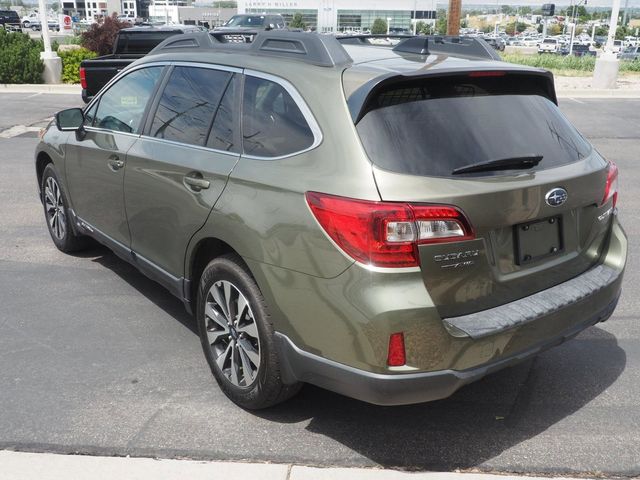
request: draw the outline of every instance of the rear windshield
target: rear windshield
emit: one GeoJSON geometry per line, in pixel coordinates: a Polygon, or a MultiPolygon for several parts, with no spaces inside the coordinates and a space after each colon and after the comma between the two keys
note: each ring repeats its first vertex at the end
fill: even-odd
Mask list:
{"type": "MultiPolygon", "coordinates": [[[[526,94],[517,91],[529,80],[477,78],[466,82],[441,79],[427,83],[404,85],[384,91],[375,98],[367,113],[356,127],[369,158],[378,167],[395,172],[425,176],[450,177],[456,169],[483,162],[531,156],[542,156],[540,163],[529,171],[551,168],[574,162],[590,154],[591,147],[567,120],[555,104],[536,90],[534,83],[525,88],[526,94]]],[[[504,170],[463,174],[475,176],[504,175],[504,170]]]]}

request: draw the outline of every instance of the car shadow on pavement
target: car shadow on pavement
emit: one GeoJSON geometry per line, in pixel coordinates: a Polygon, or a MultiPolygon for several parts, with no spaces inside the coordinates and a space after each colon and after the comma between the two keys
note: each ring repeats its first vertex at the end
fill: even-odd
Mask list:
{"type": "MultiPolygon", "coordinates": [[[[408,406],[384,407],[367,404],[307,385],[298,396],[283,404],[255,414],[272,421],[287,423],[310,419],[307,429],[313,433],[330,437],[379,465],[385,467],[408,469],[448,470],[477,467],[482,469],[484,463],[523,442],[538,435],[577,412],[611,386],[624,370],[626,363],[626,354],[618,345],[615,336],[597,327],[591,327],[577,338],[521,364],[493,374],[458,391],[450,398],[434,402],[408,406]]],[[[585,434],[589,433],[590,421],[584,421],[585,434]]]]}
{"type": "Polygon", "coordinates": [[[163,310],[195,334],[198,335],[197,326],[192,316],[186,311],[182,302],[170,293],[162,286],[158,283],[150,279],[143,274],[135,267],[115,255],[112,251],[105,247],[96,243],[95,247],[92,246],[90,249],[80,252],[80,257],[89,258],[112,271],[152,302],[163,310]]]}
{"type": "MultiPolygon", "coordinates": [[[[268,421],[285,424],[309,421],[306,430],[335,440],[371,462],[360,460],[362,464],[374,463],[384,467],[418,470],[447,470],[478,467],[521,443],[541,434],[559,422],[567,419],[604,393],[625,370],[626,354],[612,334],[596,326],[588,329],[572,340],[523,363],[495,373],[462,388],[448,399],[416,405],[389,407],[376,406],[342,396],[307,384],[298,395],[285,403],[252,414],[268,421]]],[[[197,335],[194,319],[184,310],[182,303],[163,288],[107,249],[99,246],[84,254],[112,271],[147,298],[197,335]]],[[[583,421],[577,428],[590,428],[590,421],[583,421]]],[[[351,466],[359,460],[344,460],[344,466],[351,466]]],[[[327,459],[333,465],[340,464],[340,459],[327,459]]]]}

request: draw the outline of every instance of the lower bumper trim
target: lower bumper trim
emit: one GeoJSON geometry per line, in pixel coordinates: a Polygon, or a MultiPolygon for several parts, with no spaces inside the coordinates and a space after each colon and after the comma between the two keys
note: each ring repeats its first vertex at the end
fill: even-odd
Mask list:
{"type": "Polygon", "coordinates": [[[444,370],[428,372],[401,374],[382,374],[365,371],[332,361],[299,349],[286,335],[276,332],[276,341],[281,360],[282,377],[285,383],[306,382],[360,400],[379,405],[401,405],[427,402],[448,397],[461,387],[494,372],[521,362],[545,350],[558,345],[575,336],[583,330],[610,317],[619,301],[617,297],[606,307],[592,316],[586,321],[574,326],[557,337],[546,341],[518,354],[466,370],[444,370]]]}

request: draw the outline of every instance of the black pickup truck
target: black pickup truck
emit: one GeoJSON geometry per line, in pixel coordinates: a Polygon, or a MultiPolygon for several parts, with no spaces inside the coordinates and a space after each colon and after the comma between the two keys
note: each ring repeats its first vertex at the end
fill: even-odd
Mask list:
{"type": "Polygon", "coordinates": [[[80,77],[82,89],[82,98],[86,103],[104,87],[116,74],[136,60],[144,56],[164,40],[173,35],[197,31],[199,27],[191,26],[137,26],[120,30],[114,45],[114,50],[112,54],[82,61],[80,67],[80,77]]]}

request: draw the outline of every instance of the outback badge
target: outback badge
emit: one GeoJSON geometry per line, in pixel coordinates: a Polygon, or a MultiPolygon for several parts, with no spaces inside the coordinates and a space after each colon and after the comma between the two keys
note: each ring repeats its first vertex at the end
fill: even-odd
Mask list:
{"type": "Polygon", "coordinates": [[[549,191],[545,196],[545,200],[548,205],[552,207],[557,207],[565,203],[568,197],[567,191],[563,188],[558,187],[549,191]]]}

